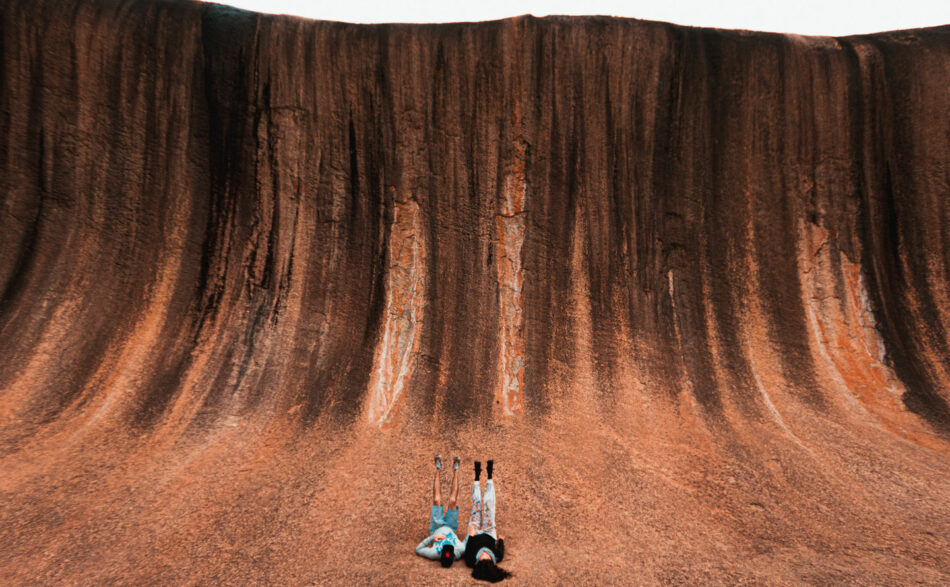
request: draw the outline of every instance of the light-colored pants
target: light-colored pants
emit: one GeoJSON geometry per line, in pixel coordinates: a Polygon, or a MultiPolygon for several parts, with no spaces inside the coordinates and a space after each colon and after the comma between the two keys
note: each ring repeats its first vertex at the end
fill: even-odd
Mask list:
{"type": "Polygon", "coordinates": [[[468,536],[473,536],[479,533],[489,533],[493,538],[497,538],[495,519],[496,501],[493,480],[488,479],[486,482],[483,501],[481,493],[480,482],[476,480],[473,484],[472,499],[472,512],[468,527],[468,536]]]}

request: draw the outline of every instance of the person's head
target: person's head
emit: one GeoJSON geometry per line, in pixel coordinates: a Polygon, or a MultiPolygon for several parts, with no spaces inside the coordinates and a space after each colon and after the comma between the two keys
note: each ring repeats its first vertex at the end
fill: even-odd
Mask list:
{"type": "Polygon", "coordinates": [[[442,566],[446,568],[450,567],[453,563],[455,559],[454,547],[449,544],[445,544],[440,553],[440,562],[442,566]]]}
{"type": "Polygon", "coordinates": [[[496,583],[501,581],[510,576],[510,573],[499,567],[490,560],[478,560],[473,568],[472,577],[476,579],[496,583]]]}

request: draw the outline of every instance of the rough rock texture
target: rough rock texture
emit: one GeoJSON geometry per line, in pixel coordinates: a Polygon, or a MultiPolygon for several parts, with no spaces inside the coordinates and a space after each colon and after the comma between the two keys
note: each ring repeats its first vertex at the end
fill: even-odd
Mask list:
{"type": "Polygon", "coordinates": [[[4,583],[464,583],[465,568],[442,569],[411,551],[425,535],[432,452],[463,455],[463,519],[473,458],[497,461],[499,523],[516,583],[950,583],[950,27],[833,39],[708,30],[609,18],[520,18],[480,24],[360,26],[267,16],[185,1],[6,0],[0,25],[0,579],[4,583]]]}

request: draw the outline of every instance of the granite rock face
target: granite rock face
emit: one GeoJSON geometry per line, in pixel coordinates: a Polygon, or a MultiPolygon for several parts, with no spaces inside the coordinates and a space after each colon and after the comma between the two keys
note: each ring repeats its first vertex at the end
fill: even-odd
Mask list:
{"type": "Polygon", "coordinates": [[[0,467],[0,576],[16,582],[189,581],[341,582],[465,581],[465,571],[431,565],[411,553],[424,532],[433,452],[463,454],[463,488],[475,457],[498,461],[499,523],[516,581],[699,582],[949,582],[950,573],[950,27],[830,39],[712,30],[612,18],[525,17],[477,24],[364,26],[262,15],[183,0],[5,1],[0,19],[0,467]]]}

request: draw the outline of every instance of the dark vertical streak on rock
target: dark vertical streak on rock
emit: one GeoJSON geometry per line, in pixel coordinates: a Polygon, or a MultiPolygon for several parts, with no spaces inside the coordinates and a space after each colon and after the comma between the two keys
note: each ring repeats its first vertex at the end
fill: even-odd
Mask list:
{"type": "Polygon", "coordinates": [[[228,227],[234,214],[235,200],[233,183],[240,164],[240,147],[244,140],[242,120],[246,113],[247,103],[244,56],[234,39],[241,39],[254,17],[250,14],[221,7],[210,7],[203,13],[202,26],[203,55],[206,69],[205,78],[209,80],[220,79],[225,81],[221,84],[205,83],[209,123],[209,152],[211,191],[209,200],[208,225],[205,231],[205,241],[202,247],[201,268],[197,289],[201,296],[198,310],[196,334],[200,332],[202,324],[214,315],[223,295],[225,269],[217,266],[228,262],[231,233],[228,227]],[[235,55],[228,55],[228,49],[240,51],[235,55]]]}
{"type": "MultiPolygon", "coordinates": [[[[772,213],[757,228],[757,236],[766,243],[758,248],[758,264],[766,276],[762,283],[762,298],[769,310],[769,322],[773,329],[774,339],[783,349],[778,355],[786,379],[796,381],[803,397],[822,412],[825,408],[808,353],[808,332],[806,324],[806,311],[801,302],[802,296],[797,261],[793,255],[779,255],[777,251],[794,251],[799,234],[796,224],[797,213],[793,206],[796,199],[787,179],[788,172],[797,162],[797,157],[790,153],[786,138],[789,121],[798,118],[799,113],[788,111],[784,98],[788,95],[785,64],[789,54],[780,36],[773,36],[765,48],[770,59],[778,67],[761,90],[768,93],[760,100],[763,105],[771,104],[769,111],[776,113],[765,123],[766,135],[765,160],[777,160],[784,164],[771,166],[761,165],[767,171],[768,191],[761,194],[761,198],[772,213]]],[[[748,52],[753,53],[751,46],[748,52]]]]}
{"type": "MultiPolygon", "coordinates": [[[[14,305],[24,286],[27,282],[29,272],[36,258],[36,245],[40,234],[44,210],[44,195],[47,189],[44,174],[45,163],[47,155],[44,139],[41,134],[37,148],[38,164],[38,196],[36,200],[34,217],[28,224],[25,234],[21,238],[13,266],[5,282],[0,299],[0,317],[12,317],[10,310],[14,305]]],[[[2,333],[4,322],[0,320],[0,333],[2,333]]]]}
{"type": "Polygon", "coordinates": [[[891,171],[896,153],[895,128],[891,127],[895,108],[886,83],[883,46],[866,39],[857,39],[847,45],[852,61],[851,73],[854,78],[851,102],[854,115],[852,122],[856,172],[861,179],[860,194],[862,198],[860,235],[871,260],[864,267],[873,310],[881,322],[880,327],[889,360],[906,388],[903,400],[908,409],[926,419],[945,435],[950,434],[950,409],[946,399],[938,390],[943,382],[931,376],[923,362],[916,341],[928,332],[924,321],[916,322],[914,313],[907,305],[906,300],[917,292],[929,290],[925,283],[912,284],[904,266],[912,252],[906,251],[902,229],[903,211],[897,201],[891,171]],[[863,56],[856,49],[864,49],[863,56]]]}

